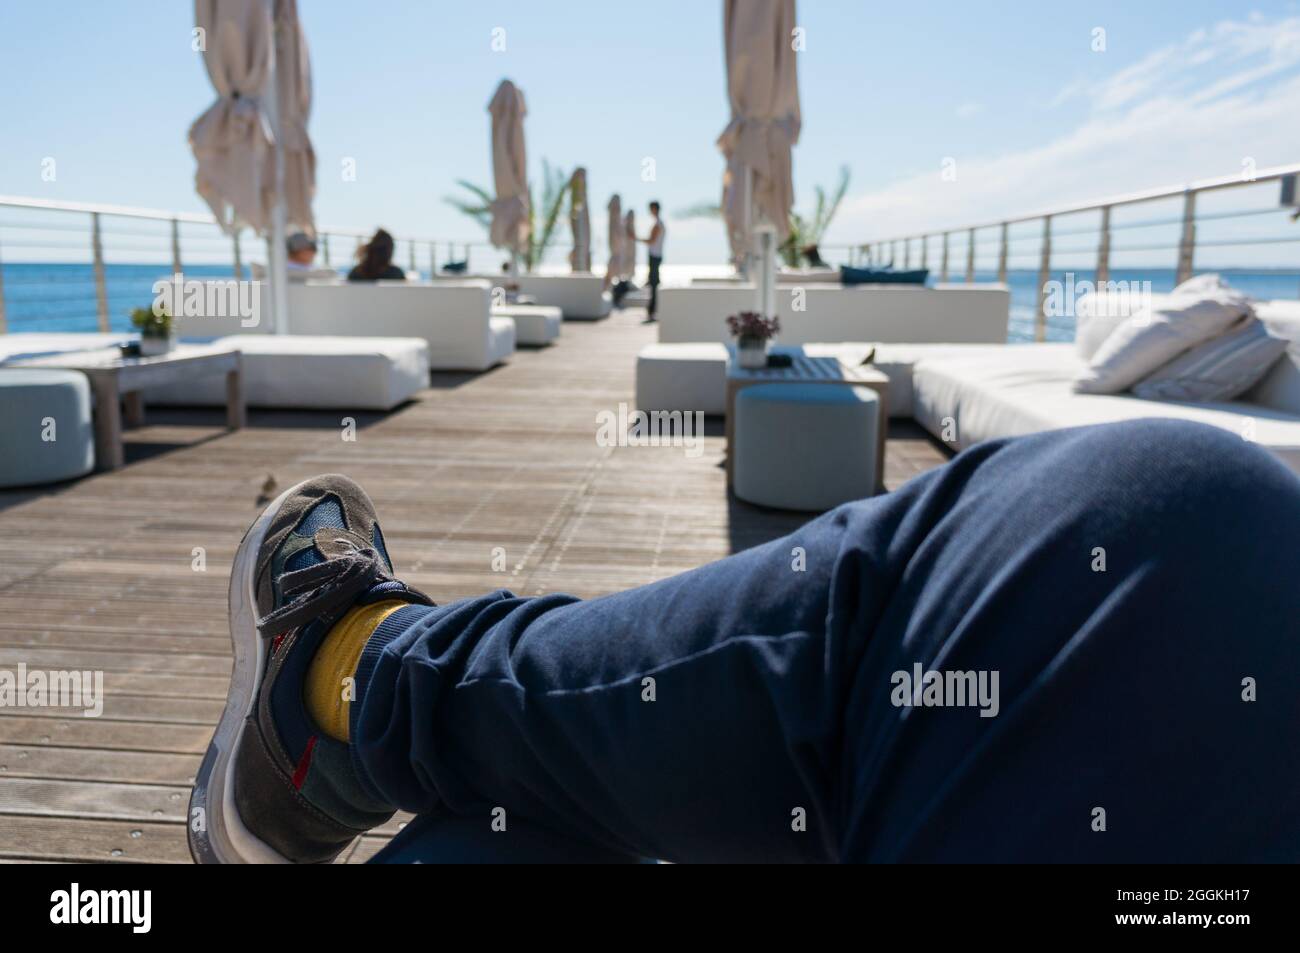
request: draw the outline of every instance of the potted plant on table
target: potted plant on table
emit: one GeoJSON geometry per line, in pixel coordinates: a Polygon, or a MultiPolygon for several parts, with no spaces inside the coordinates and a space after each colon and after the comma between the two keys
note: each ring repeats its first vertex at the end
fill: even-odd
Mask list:
{"type": "Polygon", "coordinates": [[[141,356],[156,356],[168,353],[174,345],[172,316],[164,309],[155,310],[151,308],[135,308],[131,314],[131,323],[141,333],[140,352],[141,356]]]}
{"type": "Polygon", "coordinates": [[[757,312],[747,311],[727,317],[726,322],[731,334],[736,340],[738,366],[747,369],[757,369],[765,367],[768,361],[768,350],[772,340],[780,330],[778,317],[765,318],[757,312]]]}

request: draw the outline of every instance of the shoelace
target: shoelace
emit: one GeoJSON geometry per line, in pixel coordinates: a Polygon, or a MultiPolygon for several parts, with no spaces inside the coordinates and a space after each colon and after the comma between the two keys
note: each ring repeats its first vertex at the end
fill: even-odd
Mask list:
{"type": "MultiPolygon", "coordinates": [[[[334,541],[347,544],[351,551],[305,568],[283,574],[278,581],[286,603],[258,620],[258,629],[265,638],[296,628],[350,605],[364,592],[376,584],[395,581],[385,568],[384,561],[373,547],[359,548],[348,539],[339,539],[334,541]]],[[[405,591],[417,596],[420,601],[428,601],[426,596],[403,587],[405,591]]]]}

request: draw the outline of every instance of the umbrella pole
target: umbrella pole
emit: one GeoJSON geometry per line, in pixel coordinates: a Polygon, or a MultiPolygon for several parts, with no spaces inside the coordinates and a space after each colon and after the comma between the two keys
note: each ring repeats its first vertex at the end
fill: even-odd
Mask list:
{"type": "MultiPolygon", "coordinates": [[[[274,155],[274,202],[271,213],[271,228],[268,237],[268,278],[270,282],[274,327],[276,334],[290,333],[287,279],[287,215],[284,193],[285,174],[279,108],[281,75],[277,61],[277,44],[273,33],[271,68],[265,107],[272,133],[274,155]]],[[[278,31],[278,22],[275,16],[275,0],[267,0],[271,15],[274,31],[278,31]]]]}

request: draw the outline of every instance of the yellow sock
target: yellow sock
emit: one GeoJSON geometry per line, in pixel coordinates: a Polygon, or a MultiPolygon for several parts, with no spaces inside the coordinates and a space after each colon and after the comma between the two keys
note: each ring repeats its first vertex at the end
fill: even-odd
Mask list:
{"type": "Polygon", "coordinates": [[[361,654],[367,641],[376,628],[393,612],[409,603],[398,600],[387,600],[352,609],[330,629],[309,665],[304,686],[304,698],[308,713],[327,736],[345,742],[349,740],[349,709],[354,687],[350,680],[354,674],[361,654]]]}

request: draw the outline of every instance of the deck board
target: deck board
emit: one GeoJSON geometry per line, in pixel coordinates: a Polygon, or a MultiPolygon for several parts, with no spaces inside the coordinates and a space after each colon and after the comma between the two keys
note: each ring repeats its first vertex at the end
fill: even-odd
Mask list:
{"type": "MultiPolygon", "coordinates": [[[[244,431],[225,433],[222,411],[159,409],[127,437],[127,467],[42,491],[0,491],[0,668],[103,670],[105,714],[92,720],[67,709],[0,709],[0,861],[187,861],[183,821],[191,780],[223,702],[230,665],[225,603],[229,564],[269,476],[280,489],[320,472],[343,471],[363,483],[378,506],[390,550],[402,576],[441,602],[503,586],[525,595],[562,591],[589,597],[653,581],[785,534],[808,517],[753,507],[727,496],[721,427],[710,420],[700,456],[689,457],[681,447],[600,447],[596,441],[596,414],[633,401],[635,355],[656,333],[632,310],[599,323],[567,323],[556,347],[517,353],[508,364],[483,374],[435,374],[432,386],[393,413],[253,411],[244,431]],[[342,439],[344,417],[356,419],[356,441],[342,439]],[[204,572],[192,566],[196,547],[205,552],[204,572]],[[504,552],[504,570],[492,567],[498,549],[504,552]]],[[[946,454],[918,428],[896,424],[891,430],[885,482],[891,488],[944,461],[946,454]]],[[[341,860],[358,863],[372,856],[404,823],[403,815],[355,844],[341,860]]]]}

